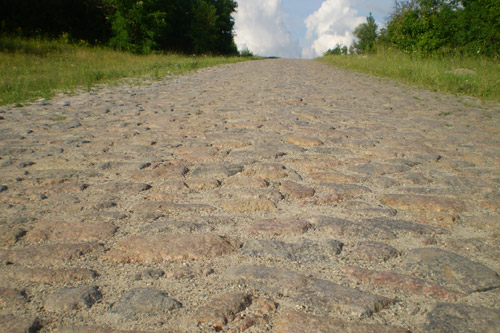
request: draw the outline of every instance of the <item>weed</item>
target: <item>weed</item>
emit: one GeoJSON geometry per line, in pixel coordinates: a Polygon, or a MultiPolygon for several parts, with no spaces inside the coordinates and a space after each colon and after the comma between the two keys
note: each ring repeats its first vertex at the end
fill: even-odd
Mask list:
{"type": "Polygon", "coordinates": [[[0,37],[0,105],[16,103],[20,104],[43,97],[47,99],[54,95],[56,91],[74,92],[79,88],[83,88],[89,91],[98,84],[116,84],[126,78],[136,78],[140,81],[144,78],[160,79],[168,75],[175,75],[205,67],[256,59],[256,57],[224,57],[188,56],[172,54],[162,54],[138,55],[115,51],[107,48],[72,45],[58,41],[30,40],[16,38],[0,37]]]}
{"type": "Polygon", "coordinates": [[[64,121],[68,118],[67,117],[59,115],[57,116],[53,116],[55,117],[51,118],[53,121],[64,121]]]}
{"type": "Polygon", "coordinates": [[[480,56],[474,57],[457,54],[444,56],[440,55],[425,57],[417,57],[395,50],[386,50],[381,48],[378,53],[366,55],[334,56],[327,56],[317,59],[328,64],[379,76],[393,78],[403,83],[416,85],[434,91],[479,97],[484,100],[500,101],[500,84],[497,83],[500,76],[500,61],[480,56]]]}
{"type": "Polygon", "coordinates": [[[447,116],[452,114],[452,112],[442,112],[438,115],[441,116],[447,116]]]}

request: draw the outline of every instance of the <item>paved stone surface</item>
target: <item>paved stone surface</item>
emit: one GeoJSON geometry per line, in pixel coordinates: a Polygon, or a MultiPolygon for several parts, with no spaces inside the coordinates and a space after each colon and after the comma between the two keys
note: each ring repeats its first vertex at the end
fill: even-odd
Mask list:
{"type": "Polygon", "coordinates": [[[474,330],[484,332],[499,326],[491,309],[500,309],[500,241],[500,105],[464,97],[443,95],[364,75],[333,68],[314,61],[275,59],[220,66],[156,81],[126,81],[117,86],[101,86],[20,106],[0,106],[0,286],[6,295],[0,309],[0,326],[25,331],[38,329],[37,317],[43,325],[41,332],[63,331],[114,332],[205,332],[220,327],[227,332],[306,331],[389,331],[401,327],[414,332],[474,330]],[[93,286],[103,295],[90,308],[81,294],[66,296],[62,291],[93,286]],[[204,311],[206,320],[200,324],[196,316],[204,311]]]}

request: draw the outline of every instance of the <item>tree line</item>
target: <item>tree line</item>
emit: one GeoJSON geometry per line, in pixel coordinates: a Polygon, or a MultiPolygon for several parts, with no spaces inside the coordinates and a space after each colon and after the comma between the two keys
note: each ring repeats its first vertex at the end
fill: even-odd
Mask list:
{"type": "MultiPolygon", "coordinates": [[[[349,53],[367,53],[375,51],[378,46],[394,47],[409,53],[425,55],[438,53],[457,52],[472,55],[483,55],[496,58],[500,57],[500,0],[411,0],[401,1],[397,0],[385,28],[379,31],[371,14],[364,23],[357,27],[354,32],[356,39],[351,48],[349,53]]],[[[348,54],[347,48],[338,45],[333,49],[326,52],[330,54],[348,54]]]]}
{"type": "Polygon", "coordinates": [[[108,45],[121,50],[137,53],[148,53],[157,51],[204,54],[206,53],[223,55],[238,54],[237,48],[234,42],[232,13],[236,11],[237,3],[232,0],[14,0],[0,0],[0,34],[28,37],[64,38],[74,42],[83,42],[91,44],[108,45]]]}

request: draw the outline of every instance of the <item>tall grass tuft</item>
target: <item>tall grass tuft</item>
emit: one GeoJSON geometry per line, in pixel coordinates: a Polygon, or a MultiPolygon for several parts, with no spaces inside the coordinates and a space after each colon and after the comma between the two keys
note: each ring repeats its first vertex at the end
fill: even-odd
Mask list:
{"type": "Polygon", "coordinates": [[[500,102],[500,60],[479,56],[475,57],[456,54],[443,54],[423,57],[409,54],[394,49],[380,49],[377,53],[364,55],[325,56],[317,60],[342,68],[349,69],[378,76],[392,78],[408,84],[413,84],[430,90],[459,95],[465,95],[477,97],[484,100],[492,100],[500,102]]]}
{"type": "Polygon", "coordinates": [[[124,78],[147,78],[158,79],[168,75],[174,75],[205,67],[237,62],[256,58],[224,57],[190,56],[170,54],[136,55],[99,47],[89,47],[85,45],[73,45],[60,41],[50,41],[38,39],[29,40],[17,38],[0,37],[0,105],[29,102],[39,98],[51,98],[57,91],[72,92],[79,88],[90,89],[97,84],[106,83],[115,83],[124,78]]]}

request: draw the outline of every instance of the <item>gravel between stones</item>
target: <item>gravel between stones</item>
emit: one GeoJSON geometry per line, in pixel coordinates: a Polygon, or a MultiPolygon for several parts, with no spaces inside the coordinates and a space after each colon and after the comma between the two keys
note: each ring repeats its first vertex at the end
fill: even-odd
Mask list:
{"type": "Polygon", "coordinates": [[[134,84],[98,88],[21,107],[0,106],[0,325],[12,331],[69,332],[200,332],[221,330],[231,332],[334,332],[492,332],[499,327],[500,289],[500,106],[468,98],[438,94],[304,60],[264,60],[204,69],[187,75],[134,84]]]}

